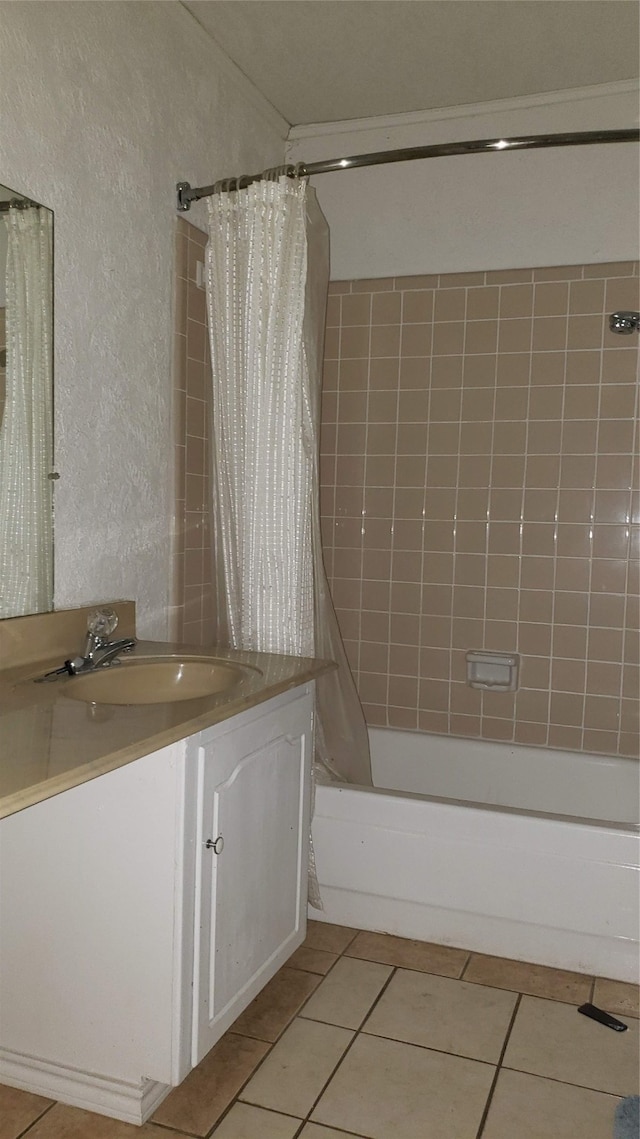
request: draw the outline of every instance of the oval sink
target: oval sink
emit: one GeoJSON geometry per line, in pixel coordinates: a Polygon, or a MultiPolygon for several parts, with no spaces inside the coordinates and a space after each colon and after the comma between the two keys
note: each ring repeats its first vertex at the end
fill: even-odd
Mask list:
{"type": "Polygon", "coordinates": [[[201,698],[225,692],[240,684],[245,677],[256,670],[224,661],[208,659],[173,658],[153,661],[146,660],[122,662],[118,665],[71,678],[65,685],[64,696],[86,702],[124,705],[166,703],[201,698]]]}

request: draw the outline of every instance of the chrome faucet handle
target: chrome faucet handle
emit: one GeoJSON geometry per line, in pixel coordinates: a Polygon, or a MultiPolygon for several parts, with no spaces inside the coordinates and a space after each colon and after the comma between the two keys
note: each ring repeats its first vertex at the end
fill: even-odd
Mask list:
{"type": "Polygon", "coordinates": [[[96,610],[89,614],[87,622],[87,630],[95,635],[106,637],[110,635],[116,628],[118,624],[118,617],[115,611],[107,607],[96,610]]]}
{"type": "Polygon", "coordinates": [[[87,635],[83,655],[86,659],[90,659],[96,649],[107,644],[109,636],[116,628],[118,624],[118,617],[114,610],[108,607],[103,607],[90,613],[87,620],[87,635]]]}

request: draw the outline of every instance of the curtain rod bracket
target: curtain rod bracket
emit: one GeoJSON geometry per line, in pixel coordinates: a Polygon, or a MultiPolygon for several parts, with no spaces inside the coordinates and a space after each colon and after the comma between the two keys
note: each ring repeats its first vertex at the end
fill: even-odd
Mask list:
{"type": "Polygon", "coordinates": [[[190,210],[191,202],[198,199],[198,195],[192,188],[189,182],[184,181],[176,183],[177,201],[177,210],[185,212],[190,210]]]}

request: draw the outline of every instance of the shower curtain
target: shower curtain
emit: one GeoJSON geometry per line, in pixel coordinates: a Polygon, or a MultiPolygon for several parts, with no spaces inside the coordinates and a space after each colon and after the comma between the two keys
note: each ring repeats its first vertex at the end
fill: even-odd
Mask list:
{"type": "Polygon", "coordinates": [[[318,440],[323,337],[328,274],[328,228],[313,192],[303,179],[277,176],[279,172],[246,188],[214,194],[209,200],[209,240],[206,278],[213,381],[212,422],[215,551],[220,635],[234,648],[336,660],[338,668],[317,679],[316,777],[371,785],[367,730],[338,629],[322,560],[319,519],[318,440]]]}
{"type": "Polygon", "coordinates": [[[12,207],[3,215],[8,233],[6,272],[7,361],[5,398],[0,431],[0,619],[51,609],[53,589],[52,497],[50,476],[52,464],[52,228],[50,211],[37,207],[12,207]]]}

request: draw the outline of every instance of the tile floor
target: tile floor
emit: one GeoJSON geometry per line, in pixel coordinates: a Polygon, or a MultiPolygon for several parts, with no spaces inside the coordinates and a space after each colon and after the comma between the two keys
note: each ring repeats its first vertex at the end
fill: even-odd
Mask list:
{"type": "Polygon", "coordinates": [[[615,1107],[620,1097],[638,1093],[638,991],[635,986],[399,938],[311,921],[306,942],[187,1079],[168,1096],[151,1121],[140,1129],[6,1087],[0,1087],[0,1139],[227,1139],[611,1139],[615,1107]],[[620,1017],[629,1025],[626,1033],[615,1033],[576,1013],[576,1005],[590,1000],[620,1017]]]}

